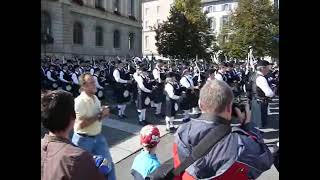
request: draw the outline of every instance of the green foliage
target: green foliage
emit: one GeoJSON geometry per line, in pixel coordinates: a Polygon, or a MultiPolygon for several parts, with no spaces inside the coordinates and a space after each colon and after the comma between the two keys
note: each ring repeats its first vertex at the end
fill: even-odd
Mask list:
{"type": "Polygon", "coordinates": [[[249,46],[252,46],[254,50],[254,56],[258,57],[269,56],[278,58],[278,42],[274,40],[274,36],[278,36],[279,32],[279,27],[278,10],[274,8],[269,0],[239,0],[238,7],[231,17],[231,22],[228,26],[224,27],[224,29],[219,37],[219,41],[222,49],[229,57],[233,57],[238,59],[242,59],[246,58],[248,51],[249,46]],[[229,34],[229,41],[223,41],[223,37],[229,34]]]}
{"type": "Polygon", "coordinates": [[[210,34],[208,24],[206,19],[205,14],[202,13],[200,5],[200,0],[177,0],[174,5],[170,10],[170,14],[167,20],[161,24],[155,29],[156,35],[156,45],[159,53],[166,57],[185,59],[195,58],[197,54],[200,58],[207,58],[210,56],[206,51],[206,49],[212,46],[212,42],[214,41],[214,37],[207,34],[210,34]]]}

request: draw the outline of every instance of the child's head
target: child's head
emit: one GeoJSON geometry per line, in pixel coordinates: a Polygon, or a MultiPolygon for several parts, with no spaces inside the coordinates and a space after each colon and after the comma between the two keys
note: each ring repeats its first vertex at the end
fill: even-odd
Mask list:
{"type": "Polygon", "coordinates": [[[140,132],[140,143],[143,147],[145,150],[150,151],[155,148],[160,141],[160,134],[159,129],[155,126],[151,125],[147,125],[143,127],[140,132]]]}

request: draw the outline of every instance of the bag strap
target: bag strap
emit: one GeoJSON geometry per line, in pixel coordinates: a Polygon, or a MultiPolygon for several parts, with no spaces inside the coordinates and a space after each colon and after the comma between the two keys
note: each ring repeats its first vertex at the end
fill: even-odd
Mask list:
{"type": "Polygon", "coordinates": [[[173,170],[173,174],[176,176],[180,175],[187,168],[196,161],[208,153],[209,153],[213,146],[217,143],[223,138],[230,133],[232,129],[230,125],[223,124],[219,124],[216,128],[212,129],[195,147],[190,156],[185,159],[178,167],[173,170]]]}

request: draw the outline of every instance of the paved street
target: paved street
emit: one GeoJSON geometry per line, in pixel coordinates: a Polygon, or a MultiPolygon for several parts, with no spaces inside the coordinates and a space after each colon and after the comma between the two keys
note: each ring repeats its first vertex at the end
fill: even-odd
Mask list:
{"type": "MultiPolygon", "coordinates": [[[[108,141],[113,159],[116,164],[116,175],[119,180],[132,179],[130,173],[130,169],[134,158],[141,149],[139,142],[139,132],[141,128],[138,124],[138,118],[136,109],[133,104],[129,104],[126,110],[126,115],[130,118],[123,120],[117,120],[113,114],[108,120],[103,121],[103,128],[102,132],[108,141]]],[[[163,162],[169,159],[172,155],[172,149],[173,135],[169,134],[165,131],[165,123],[164,118],[160,119],[160,120],[154,117],[154,108],[152,108],[147,110],[147,117],[150,122],[157,125],[160,130],[161,140],[157,154],[160,161],[163,162]]],[[[279,103],[276,97],[270,105],[268,109],[269,113],[269,117],[267,127],[263,129],[265,142],[269,147],[272,152],[272,145],[279,141],[279,103]]],[[[269,171],[265,172],[258,180],[274,180],[279,179],[279,173],[273,166],[269,171]]],[[[175,124],[178,126],[181,122],[180,123],[182,115],[178,115],[175,124]]],[[[42,136],[44,132],[42,128],[42,136]]]]}

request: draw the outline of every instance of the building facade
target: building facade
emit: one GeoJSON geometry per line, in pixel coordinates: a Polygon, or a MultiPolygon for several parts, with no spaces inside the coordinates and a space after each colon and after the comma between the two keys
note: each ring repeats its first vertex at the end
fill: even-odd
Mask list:
{"type": "Polygon", "coordinates": [[[230,19],[232,12],[234,12],[238,5],[238,4],[237,0],[202,0],[201,3],[202,1],[203,12],[207,12],[207,18],[211,32],[217,36],[220,34],[222,29],[223,25],[227,23],[230,19]]]}
{"type": "Polygon", "coordinates": [[[155,44],[156,42],[155,38],[156,34],[154,30],[152,28],[156,26],[164,21],[166,21],[169,15],[170,9],[174,2],[174,0],[143,0],[142,3],[142,16],[143,24],[142,41],[143,55],[146,56],[150,56],[153,54],[156,59],[161,58],[157,50],[157,48],[155,44]]]}
{"type": "Polygon", "coordinates": [[[142,31],[141,0],[42,0],[41,3],[41,55],[51,55],[68,57],[72,57],[76,56],[81,57],[124,56],[142,56],[142,31]],[[53,41],[46,41],[52,37],[53,41]]]}
{"type": "MultiPolygon", "coordinates": [[[[203,12],[208,12],[207,15],[209,26],[213,34],[217,36],[220,34],[223,26],[225,24],[230,20],[231,14],[235,11],[238,6],[238,0],[201,0],[202,8],[203,12]]],[[[277,8],[279,7],[279,0],[271,0],[272,4],[277,8]]]]}

